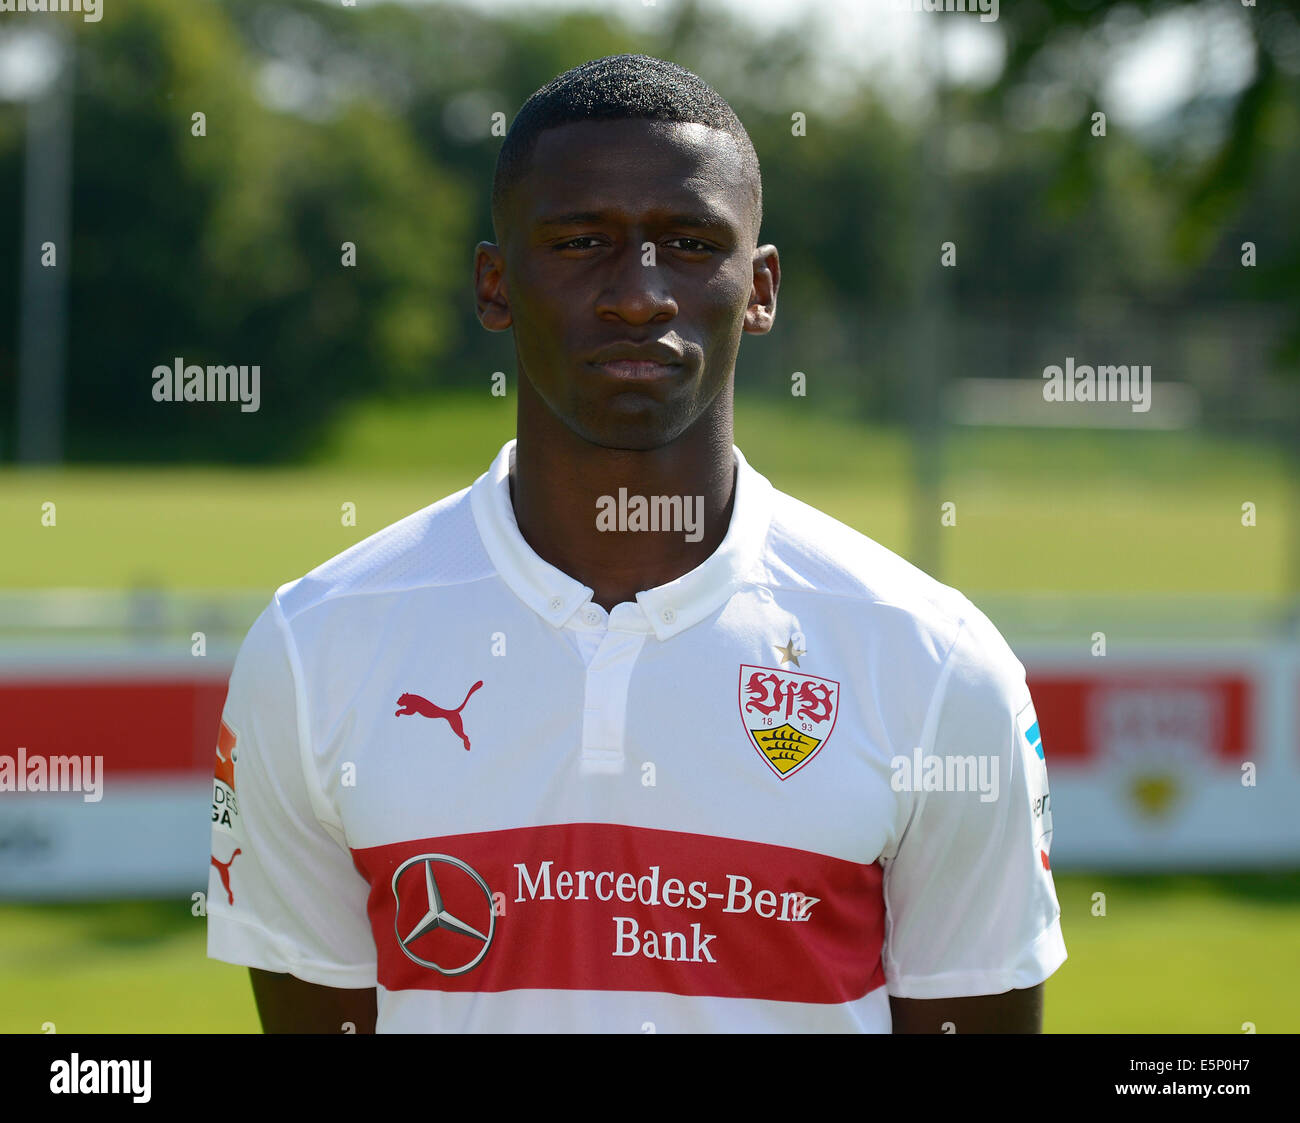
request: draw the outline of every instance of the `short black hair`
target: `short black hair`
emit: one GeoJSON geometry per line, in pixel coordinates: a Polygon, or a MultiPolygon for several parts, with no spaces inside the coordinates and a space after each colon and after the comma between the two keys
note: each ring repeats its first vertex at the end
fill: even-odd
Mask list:
{"type": "Polygon", "coordinates": [[[632,119],[701,124],[725,132],[735,139],[741,155],[744,177],[749,181],[755,209],[755,236],[762,221],[762,185],[758,158],[749,135],[729,103],[699,76],[673,62],[642,54],[623,54],[590,60],[557,76],[530,96],[515,117],[499,151],[494,175],[491,204],[494,227],[501,237],[505,202],[511,190],[526,174],[540,133],[550,128],[579,121],[632,119]]]}

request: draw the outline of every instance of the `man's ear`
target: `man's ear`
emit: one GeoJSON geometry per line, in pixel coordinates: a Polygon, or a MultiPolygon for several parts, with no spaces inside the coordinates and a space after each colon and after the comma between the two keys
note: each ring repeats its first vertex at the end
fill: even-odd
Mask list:
{"type": "Polygon", "coordinates": [[[780,280],[780,267],[778,251],[774,245],[766,244],[755,248],[753,255],[753,283],[749,304],[746,309],[742,326],[745,332],[753,334],[765,334],[770,332],[774,322],[777,296],[780,280]]]}
{"type": "Polygon", "coordinates": [[[505,282],[505,263],[504,256],[499,246],[492,242],[482,241],[476,246],[473,279],[476,301],[476,313],[482,326],[488,331],[506,331],[512,324],[505,282]]]}

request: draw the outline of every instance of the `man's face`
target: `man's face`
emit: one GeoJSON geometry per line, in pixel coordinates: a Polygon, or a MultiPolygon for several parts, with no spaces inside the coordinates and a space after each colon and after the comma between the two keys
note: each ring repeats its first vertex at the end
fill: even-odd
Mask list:
{"type": "Polygon", "coordinates": [[[730,383],[742,330],[769,330],[779,274],[774,254],[756,253],[753,202],[737,149],[728,134],[700,125],[632,120],[578,122],[547,130],[538,139],[529,170],[508,199],[500,250],[482,243],[477,264],[480,317],[491,330],[512,326],[520,371],[555,416],[586,441],[605,448],[654,449],[670,442],[691,426],[730,383]],[[663,360],[662,367],[634,361],[601,363],[612,358],[663,360]],[[644,350],[644,355],[611,355],[621,346],[644,350]],[[493,258],[501,268],[495,280],[490,274],[493,258]],[[755,296],[756,260],[762,276],[755,296]]]}

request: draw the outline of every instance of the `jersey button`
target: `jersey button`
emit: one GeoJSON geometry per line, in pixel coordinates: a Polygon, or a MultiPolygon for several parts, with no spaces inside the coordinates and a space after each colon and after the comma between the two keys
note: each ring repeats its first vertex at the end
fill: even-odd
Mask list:
{"type": "Polygon", "coordinates": [[[662,620],[666,623],[670,624],[674,622],[676,615],[675,610],[670,607],[664,609],[661,615],[662,620]]]}
{"type": "Polygon", "coordinates": [[[589,624],[594,625],[598,624],[600,620],[600,615],[595,609],[589,608],[584,614],[585,621],[589,624]]]}
{"type": "Polygon", "coordinates": [[[558,596],[554,596],[550,598],[549,607],[552,612],[557,612],[562,608],[563,604],[562,598],[558,596]]]}

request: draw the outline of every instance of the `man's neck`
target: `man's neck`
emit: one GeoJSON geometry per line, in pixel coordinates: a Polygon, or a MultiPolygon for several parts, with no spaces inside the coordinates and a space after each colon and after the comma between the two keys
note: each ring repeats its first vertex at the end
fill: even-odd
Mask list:
{"type": "Polygon", "coordinates": [[[637,592],[661,586],[693,570],[714,553],[727,533],[734,504],[735,465],[729,410],[725,426],[704,427],[705,417],[673,445],[649,451],[612,450],[591,445],[567,431],[536,440],[521,427],[509,476],[510,497],[521,534],[536,555],[593,590],[593,601],[608,611],[618,604],[634,600],[637,592]],[[692,516],[693,532],[684,523],[655,530],[622,529],[620,510],[629,512],[636,496],[647,500],[647,520],[655,497],[681,500],[661,508],[692,516]],[[620,489],[626,489],[626,503],[620,503],[620,489]],[[616,529],[600,529],[610,522],[616,529]]]}

